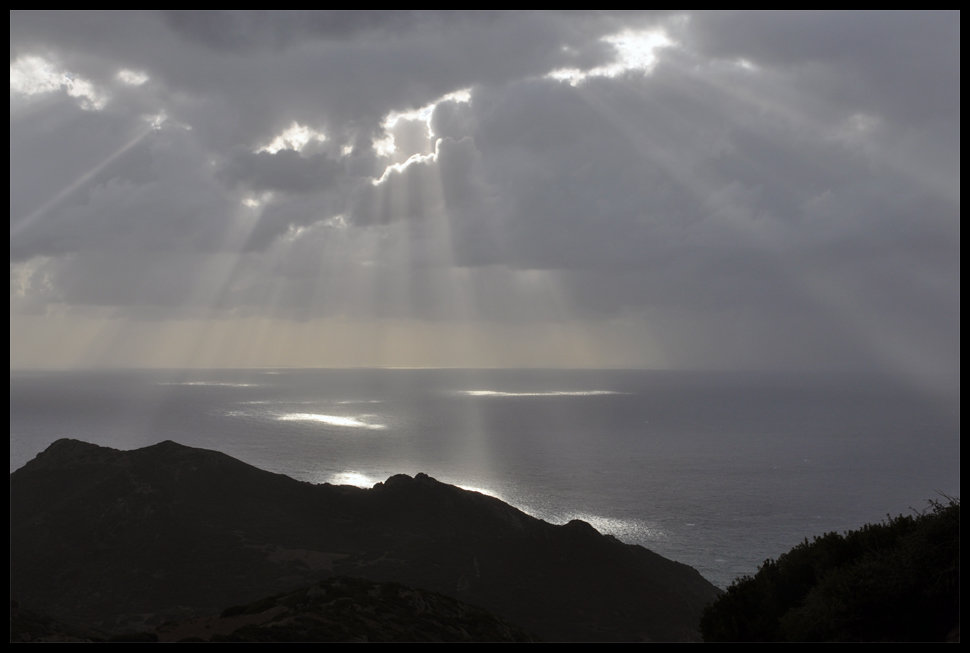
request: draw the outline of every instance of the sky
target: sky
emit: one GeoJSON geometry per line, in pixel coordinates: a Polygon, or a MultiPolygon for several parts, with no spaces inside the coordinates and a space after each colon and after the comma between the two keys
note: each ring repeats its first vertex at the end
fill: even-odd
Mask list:
{"type": "Polygon", "coordinates": [[[611,367],[690,369],[875,370],[949,392],[959,388],[960,20],[956,12],[119,12],[13,11],[10,15],[10,285],[11,368],[360,366],[611,367]]]}

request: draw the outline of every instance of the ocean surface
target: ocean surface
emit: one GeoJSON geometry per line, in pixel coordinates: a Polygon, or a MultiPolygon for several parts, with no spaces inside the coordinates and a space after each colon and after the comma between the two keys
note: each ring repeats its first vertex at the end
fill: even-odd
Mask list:
{"type": "Polygon", "coordinates": [[[424,472],[440,480],[496,496],[530,514],[555,523],[581,518],[597,529],[692,566],[720,588],[810,537],[925,509],[931,499],[960,495],[959,402],[937,402],[884,379],[852,375],[623,371],[396,369],[354,370],[256,370],[49,372],[11,372],[10,431],[11,472],[24,464],[57,439],[67,437],[127,450],[167,440],[220,451],[263,469],[313,483],[342,483],[368,487],[394,474],[424,472]]]}

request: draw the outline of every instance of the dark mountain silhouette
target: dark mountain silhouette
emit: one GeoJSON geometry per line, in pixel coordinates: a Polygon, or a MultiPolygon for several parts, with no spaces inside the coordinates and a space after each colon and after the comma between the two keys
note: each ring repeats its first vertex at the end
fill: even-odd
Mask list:
{"type": "Polygon", "coordinates": [[[163,621],[221,612],[224,608],[283,594],[336,575],[399,583],[439,593],[484,608],[544,640],[696,640],[701,610],[718,596],[718,590],[689,567],[599,533],[581,520],[557,527],[531,517],[497,499],[444,484],[424,475],[396,475],[368,490],[347,486],[313,485],[261,470],[217,452],[191,448],[168,441],[138,450],[120,451],[71,440],[59,440],[11,476],[11,597],[21,605],[67,623],[80,624],[110,632],[148,630],[163,621]]]}

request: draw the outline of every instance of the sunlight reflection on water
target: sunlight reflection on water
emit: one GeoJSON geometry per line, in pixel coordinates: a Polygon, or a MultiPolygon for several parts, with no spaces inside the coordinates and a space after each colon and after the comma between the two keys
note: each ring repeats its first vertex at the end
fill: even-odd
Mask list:
{"type": "Polygon", "coordinates": [[[655,541],[668,539],[668,535],[664,530],[655,525],[649,524],[639,520],[623,519],[586,513],[572,513],[556,519],[546,519],[552,523],[563,524],[575,519],[581,520],[591,525],[600,533],[612,535],[623,541],[655,541]]]}
{"type": "Polygon", "coordinates": [[[457,484],[458,487],[465,490],[478,493],[499,499],[506,503],[509,503],[503,496],[493,490],[477,486],[457,484]]]}
{"type": "Polygon", "coordinates": [[[167,386],[199,386],[222,387],[242,388],[245,387],[261,387],[261,384],[251,383],[229,382],[199,381],[183,381],[181,382],[160,382],[156,385],[167,386]]]}
{"type": "Polygon", "coordinates": [[[341,416],[315,413],[286,413],[275,418],[280,421],[300,421],[321,422],[329,425],[356,428],[360,428],[376,430],[385,429],[386,425],[382,424],[367,422],[354,417],[341,416]]]}
{"type": "Polygon", "coordinates": [[[487,397],[552,397],[575,396],[587,396],[606,395],[627,394],[613,391],[605,390],[571,391],[550,391],[528,392],[512,392],[488,390],[465,390],[457,392],[466,396],[487,397]]]}
{"type": "Polygon", "coordinates": [[[350,485],[363,488],[372,488],[378,481],[362,473],[351,470],[346,470],[330,476],[327,482],[334,485],[350,485]]]}

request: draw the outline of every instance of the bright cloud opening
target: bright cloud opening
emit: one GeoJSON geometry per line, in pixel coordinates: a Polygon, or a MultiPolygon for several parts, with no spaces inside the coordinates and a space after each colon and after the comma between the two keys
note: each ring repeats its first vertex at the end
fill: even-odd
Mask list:
{"type": "Polygon", "coordinates": [[[312,141],[323,142],[326,138],[325,134],[298,123],[294,121],[291,126],[275,137],[269,144],[257,149],[256,152],[267,152],[271,154],[275,154],[281,150],[286,149],[290,149],[299,152],[312,141]]]}
{"type": "Polygon", "coordinates": [[[349,222],[343,214],[339,214],[334,216],[323,221],[323,225],[328,227],[342,229],[349,227],[349,222]]]}
{"type": "Polygon", "coordinates": [[[389,156],[396,152],[396,145],[393,130],[398,123],[404,121],[419,121],[424,122],[427,128],[428,139],[435,138],[431,125],[431,119],[434,111],[438,104],[448,101],[467,103],[471,101],[471,89],[465,88],[443,95],[427,105],[413,110],[401,112],[392,112],[387,115],[381,124],[385,131],[385,136],[373,140],[372,145],[379,156],[389,156]]]}
{"type": "Polygon", "coordinates": [[[744,70],[753,72],[758,70],[760,68],[758,66],[749,60],[744,58],[739,58],[734,62],[736,66],[744,70]]]}
{"type": "Polygon", "coordinates": [[[16,59],[10,66],[10,92],[25,95],[32,95],[63,90],[70,96],[78,99],[82,110],[101,110],[107,102],[108,97],[97,89],[90,81],[69,71],[58,68],[55,64],[41,57],[33,56],[27,56],[16,59]]]}
{"type": "Polygon", "coordinates": [[[436,160],[437,156],[437,151],[429,154],[417,154],[413,155],[403,162],[394,164],[387,166],[380,177],[371,181],[372,185],[376,186],[381,184],[387,180],[393,172],[400,173],[413,164],[418,164],[436,160]]]}
{"type": "Polygon", "coordinates": [[[402,112],[392,112],[384,119],[383,126],[386,128],[391,128],[400,120],[420,120],[428,123],[429,135],[434,135],[431,131],[430,122],[433,112],[437,105],[443,102],[449,101],[453,101],[461,103],[466,103],[470,102],[471,96],[471,89],[465,88],[444,95],[429,104],[414,110],[402,112]]]}
{"type": "Polygon", "coordinates": [[[601,40],[613,46],[616,52],[616,58],[612,63],[585,71],[574,68],[565,68],[552,71],[546,77],[566,81],[575,86],[590,77],[615,77],[632,70],[649,71],[657,61],[657,50],[675,44],[663,30],[653,30],[639,31],[625,30],[616,34],[605,36],[601,40]]]}
{"type": "Polygon", "coordinates": [[[149,77],[145,73],[126,69],[122,69],[116,74],[116,78],[123,83],[132,86],[139,86],[148,81],[149,77]]]}
{"type": "Polygon", "coordinates": [[[164,111],[158,113],[149,115],[142,116],[143,119],[151,126],[153,130],[160,130],[165,122],[169,119],[167,115],[164,111]]]}
{"type": "Polygon", "coordinates": [[[241,203],[248,208],[253,209],[258,209],[266,204],[273,199],[273,194],[270,190],[265,192],[253,195],[248,195],[241,200],[241,203]]]}
{"type": "Polygon", "coordinates": [[[394,136],[390,133],[386,133],[382,138],[373,140],[372,145],[377,154],[384,157],[391,156],[396,150],[396,146],[394,136]]]}

